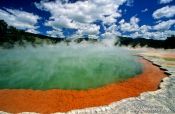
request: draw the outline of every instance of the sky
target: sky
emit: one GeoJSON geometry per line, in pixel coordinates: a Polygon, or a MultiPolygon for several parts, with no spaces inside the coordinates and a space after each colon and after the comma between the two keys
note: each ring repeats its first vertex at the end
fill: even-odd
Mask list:
{"type": "Polygon", "coordinates": [[[13,26],[31,33],[47,35],[52,37],[69,38],[85,37],[94,38],[112,38],[118,36],[124,36],[136,38],[139,37],[143,37],[149,39],[153,39],[162,40],[171,35],[175,35],[175,0],[0,0],[0,19],[5,21],[9,26],[13,26]]]}

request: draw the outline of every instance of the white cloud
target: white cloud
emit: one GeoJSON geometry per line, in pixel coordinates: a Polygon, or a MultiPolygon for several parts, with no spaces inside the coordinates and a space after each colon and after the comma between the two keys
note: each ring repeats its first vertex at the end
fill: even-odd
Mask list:
{"type": "Polygon", "coordinates": [[[148,9],[146,8],[140,12],[144,12],[143,13],[148,11],[148,9]]]}
{"type": "Polygon", "coordinates": [[[37,34],[41,33],[40,32],[34,29],[27,29],[26,32],[37,34]]]}
{"type": "Polygon", "coordinates": [[[120,16],[120,14],[121,13],[117,12],[117,8],[126,0],[94,0],[84,1],[80,1],[73,3],[69,3],[61,4],[63,3],[59,1],[61,0],[55,0],[57,1],[48,2],[42,1],[38,4],[37,2],[36,5],[36,6],[41,9],[45,10],[51,13],[51,15],[52,15],[50,19],[53,20],[58,19],[62,16],[76,22],[83,23],[91,23],[97,20],[100,20],[108,22],[109,21],[105,21],[108,20],[113,23],[115,18],[120,16]]]}
{"type": "Polygon", "coordinates": [[[115,13],[117,14],[111,14],[110,16],[104,17],[103,22],[103,23],[108,25],[112,24],[116,22],[116,17],[120,17],[122,15],[119,13],[115,13]]]}
{"type": "Polygon", "coordinates": [[[138,38],[136,37],[141,37],[149,39],[155,39],[162,40],[168,38],[166,37],[173,35],[171,34],[175,34],[175,31],[170,30],[171,27],[174,26],[175,26],[175,20],[173,19],[171,19],[167,21],[163,21],[159,20],[157,24],[152,26],[146,25],[139,26],[138,24],[139,20],[137,17],[133,17],[131,18],[129,24],[127,21],[126,23],[124,19],[123,19],[119,22],[120,26],[119,24],[119,29],[123,32],[130,32],[129,37],[138,38]]]}
{"type": "Polygon", "coordinates": [[[133,16],[132,18],[131,16],[130,23],[134,25],[135,24],[136,24],[140,21],[139,18],[133,16]]]}
{"type": "Polygon", "coordinates": [[[53,21],[52,19],[46,22],[45,24],[46,26],[50,26],[54,28],[54,29],[65,28],[75,28],[76,30],[77,26],[76,23],[75,23],[71,20],[68,18],[64,16],[60,16],[59,18],[55,18],[53,21]]]}
{"type": "MultiPolygon", "coordinates": [[[[175,20],[170,20],[166,21],[159,21],[159,23],[153,26],[145,25],[140,26],[140,28],[138,25],[138,29],[135,31],[128,30],[129,28],[132,29],[131,27],[128,27],[128,29],[126,29],[130,32],[131,31],[131,34],[127,35],[129,37],[135,38],[139,37],[149,39],[163,40],[172,35],[175,35],[175,31],[169,29],[171,28],[171,27],[175,25],[175,20]]],[[[124,24],[125,22],[126,21],[122,20],[121,19],[120,24],[124,24]]],[[[130,23],[132,22],[130,22],[129,25],[131,25],[130,23]]]]}
{"type": "Polygon", "coordinates": [[[127,1],[126,5],[131,7],[132,5],[133,7],[134,1],[135,0],[127,0],[127,1]]]}
{"type": "Polygon", "coordinates": [[[96,36],[100,33],[99,32],[100,27],[98,25],[94,24],[79,24],[81,23],[77,24],[79,26],[77,31],[71,36],[70,37],[70,38],[74,38],[79,37],[77,38],[82,38],[85,36],[83,35],[88,35],[88,37],[95,37],[93,38],[98,37],[96,36]]]}
{"type": "Polygon", "coordinates": [[[102,36],[102,38],[110,39],[118,37],[116,36],[121,36],[121,33],[119,32],[114,32],[116,33],[112,32],[106,32],[100,36],[102,36]]]}
{"type": "Polygon", "coordinates": [[[148,39],[163,40],[167,39],[165,38],[172,36],[170,35],[175,35],[175,31],[168,30],[163,32],[158,31],[154,32],[148,32],[142,33],[136,32],[128,36],[131,37],[135,38],[140,37],[148,39]]]}
{"type": "MultiPolygon", "coordinates": [[[[138,27],[137,31],[131,31],[135,33],[132,33],[128,36],[131,37],[135,38],[140,37],[150,39],[163,40],[167,38],[167,37],[173,35],[171,34],[175,34],[175,31],[169,30],[174,24],[175,26],[175,20],[170,20],[166,21],[160,21],[157,25],[151,26],[147,25],[143,25],[139,27],[138,27]]],[[[124,23],[123,21],[120,23],[124,23]]]]}
{"type": "MultiPolygon", "coordinates": [[[[171,19],[167,21],[163,21],[161,20],[157,21],[156,25],[151,26],[149,25],[145,25],[139,26],[139,18],[138,18],[134,16],[129,20],[131,21],[127,22],[123,19],[119,22],[118,30],[119,28],[123,33],[127,32],[131,32],[130,33],[129,35],[125,35],[126,36],[132,37],[135,38],[140,37],[150,39],[164,40],[165,39],[173,34],[175,34],[175,31],[169,29],[173,26],[175,26],[175,20],[173,19],[171,19]]],[[[124,37],[124,34],[122,34],[123,35],[124,37]]]]}
{"type": "Polygon", "coordinates": [[[69,38],[74,39],[81,38],[85,37],[81,34],[74,34],[69,37],[69,38]]]}
{"type": "Polygon", "coordinates": [[[8,25],[13,26],[20,29],[35,29],[38,27],[36,26],[35,26],[40,18],[39,16],[32,14],[34,13],[29,13],[25,11],[13,9],[10,9],[6,8],[6,11],[1,9],[0,10],[0,19],[4,20],[7,24],[8,22],[8,25]]]}
{"type": "Polygon", "coordinates": [[[56,29],[61,28],[59,29],[66,28],[76,29],[78,30],[76,34],[88,34],[86,33],[93,34],[98,34],[100,29],[99,26],[95,26],[93,23],[99,20],[103,22],[103,24],[110,25],[115,24],[117,18],[121,16],[120,12],[118,9],[119,6],[123,4],[126,0],[88,0],[78,1],[74,3],[69,3],[65,1],[64,2],[59,0],[51,1],[46,1],[44,0],[39,3],[35,3],[36,7],[42,10],[48,11],[51,15],[51,16],[44,25],[49,26],[53,28],[54,29],[56,29]]]}
{"type": "Polygon", "coordinates": [[[139,29],[141,33],[144,33],[152,29],[152,27],[147,25],[142,25],[139,29]]]}
{"type": "Polygon", "coordinates": [[[171,26],[175,25],[175,20],[170,20],[166,21],[163,21],[159,23],[152,28],[155,30],[167,30],[171,28],[171,26]]]}
{"type": "Polygon", "coordinates": [[[160,0],[160,4],[164,4],[172,2],[174,0],[160,0]]]}
{"type": "Polygon", "coordinates": [[[65,38],[65,37],[62,30],[60,29],[56,29],[58,30],[54,30],[48,31],[46,32],[48,36],[54,37],[65,38]]]}
{"type": "Polygon", "coordinates": [[[79,34],[88,35],[92,35],[99,34],[99,31],[100,27],[94,24],[82,24],[77,28],[79,28],[77,32],[79,34]]]}
{"type": "Polygon", "coordinates": [[[117,36],[121,36],[121,34],[122,33],[118,32],[118,26],[114,25],[113,25],[109,27],[108,27],[105,32],[104,34],[103,32],[102,36],[101,34],[102,38],[109,38],[107,39],[112,38],[116,38],[117,36]]]}
{"type": "Polygon", "coordinates": [[[154,12],[153,15],[154,18],[157,19],[164,18],[162,17],[170,18],[174,16],[175,16],[175,6],[166,6],[164,7],[159,9],[154,12]]]}
{"type": "Polygon", "coordinates": [[[131,18],[129,24],[127,21],[126,23],[124,19],[123,19],[119,22],[120,26],[120,30],[124,32],[131,32],[138,31],[139,27],[138,25],[139,19],[140,18],[138,18],[134,16],[132,17],[131,18]]]}
{"type": "Polygon", "coordinates": [[[88,38],[93,39],[98,39],[100,37],[96,35],[89,35],[88,38]]]}

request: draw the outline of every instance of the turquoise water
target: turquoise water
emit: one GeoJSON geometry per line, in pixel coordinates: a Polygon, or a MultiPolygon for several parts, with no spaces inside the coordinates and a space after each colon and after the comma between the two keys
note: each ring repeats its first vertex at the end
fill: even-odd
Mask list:
{"type": "Polygon", "coordinates": [[[134,76],[142,72],[141,64],[137,62],[137,58],[133,56],[126,50],[116,47],[105,47],[100,45],[94,46],[91,45],[87,46],[74,46],[57,45],[53,46],[44,46],[35,48],[31,47],[22,48],[4,49],[0,49],[0,89],[39,89],[43,90],[52,89],[78,89],[76,90],[84,89],[95,88],[106,85],[106,84],[123,80],[134,76]]]}

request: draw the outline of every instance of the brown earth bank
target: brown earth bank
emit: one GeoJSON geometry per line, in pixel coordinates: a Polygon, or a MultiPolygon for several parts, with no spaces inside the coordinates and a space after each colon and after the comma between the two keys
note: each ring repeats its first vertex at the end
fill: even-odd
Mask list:
{"type": "Polygon", "coordinates": [[[158,67],[154,66],[149,62],[143,59],[139,60],[144,64],[143,70],[144,69],[143,73],[127,80],[119,83],[116,83],[110,84],[100,88],[81,91],[73,90],[58,90],[60,89],[43,91],[41,90],[19,90],[15,89],[11,90],[0,90],[0,110],[3,111],[15,113],[22,112],[36,112],[45,113],[60,112],[64,112],[69,111],[75,109],[79,109],[89,107],[93,107],[97,106],[106,105],[115,101],[118,101],[125,98],[137,96],[141,93],[143,92],[156,90],[158,87],[162,78],[166,76],[163,71],[161,71],[158,67]]]}

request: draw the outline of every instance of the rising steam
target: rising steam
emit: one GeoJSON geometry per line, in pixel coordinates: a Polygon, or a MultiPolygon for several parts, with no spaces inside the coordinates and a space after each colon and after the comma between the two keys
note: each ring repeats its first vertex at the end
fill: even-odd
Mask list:
{"type": "Polygon", "coordinates": [[[136,57],[132,56],[127,50],[117,47],[112,46],[113,43],[109,41],[103,41],[103,42],[91,44],[87,43],[77,44],[71,44],[68,46],[64,43],[56,45],[49,45],[39,46],[36,48],[29,46],[24,48],[18,47],[11,49],[0,49],[0,57],[1,55],[0,64],[0,88],[7,89],[15,88],[18,89],[22,88],[25,89],[44,89],[42,90],[59,88],[60,89],[83,89],[94,88],[102,86],[106,84],[119,81],[124,80],[131,77],[141,73],[141,66],[136,57]]]}

